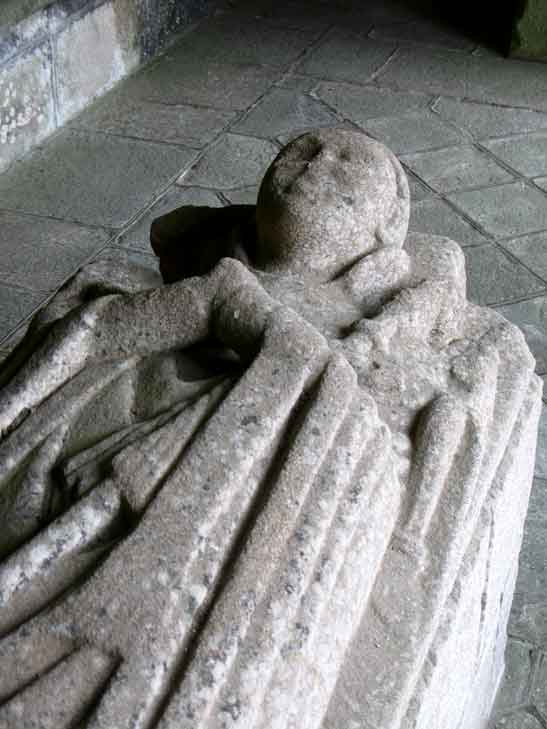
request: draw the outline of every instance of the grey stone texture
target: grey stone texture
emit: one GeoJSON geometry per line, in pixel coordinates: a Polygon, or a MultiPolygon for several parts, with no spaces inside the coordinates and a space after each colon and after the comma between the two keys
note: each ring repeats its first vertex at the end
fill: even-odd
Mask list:
{"type": "MultiPolygon", "coordinates": [[[[534,464],[533,454],[541,406],[540,383],[522,334],[499,315],[466,300],[464,254],[449,238],[408,232],[410,201],[405,172],[393,153],[360,132],[321,128],[294,140],[277,155],[266,172],[257,198],[255,237],[227,228],[223,251],[205,275],[190,276],[188,246],[206,245],[207,238],[184,241],[184,228],[166,233],[172,214],[155,220],[151,236],[164,275],[177,255],[183,268],[165,287],[143,253],[115,246],[71,278],[40,314],[0,373],[0,468],[9,497],[1,502],[0,625],[0,723],[70,727],[86,712],[88,727],[103,728],[155,725],[164,729],[239,727],[323,729],[367,723],[377,729],[430,729],[436,719],[444,729],[484,727],[502,671],[506,626],[534,464]]],[[[511,706],[529,696],[532,672],[516,642],[510,649],[505,694],[511,706]]],[[[145,214],[165,213],[178,191],[173,189],[145,214]]],[[[227,154],[260,140],[231,135],[227,154]]],[[[210,194],[189,188],[184,202],[210,200],[210,194]]],[[[226,183],[225,165],[208,161],[226,183]]]]}
{"type": "Polygon", "coordinates": [[[174,185],[163,195],[140,217],[117,238],[116,244],[126,248],[138,250],[150,254],[151,250],[150,243],[150,227],[154,219],[184,205],[218,207],[223,205],[219,195],[212,191],[201,188],[184,188],[174,185]]]}
{"type": "Polygon", "coordinates": [[[547,174],[547,133],[536,133],[523,136],[514,136],[510,138],[485,142],[485,146],[508,165],[524,176],[531,177],[537,177],[547,174]]]}
{"type": "Polygon", "coordinates": [[[51,133],[132,71],[142,62],[149,59],[165,46],[174,32],[205,13],[209,5],[208,0],[187,0],[181,3],[174,0],[55,0],[37,4],[27,0],[18,3],[18,14],[6,13],[12,20],[0,26],[0,171],[45,139],[51,133]]]}
{"type": "Polygon", "coordinates": [[[434,151],[402,156],[401,160],[421,178],[437,191],[443,193],[461,189],[488,186],[513,180],[513,176],[482,152],[471,146],[463,146],[434,151]]]}
{"type": "MultiPolygon", "coordinates": [[[[445,236],[457,241],[463,247],[487,243],[485,236],[464,218],[444,199],[435,199],[419,201],[411,206],[410,230],[445,236]]],[[[411,185],[411,197],[413,189],[411,185]]]]}
{"type": "Polygon", "coordinates": [[[520,134],[547,129],[547,114],[527,109],[506,107],[497,105],[493,106],[486,103],[463,101],[457,99],[442,97],[436,101],[433,108],[442,118],[455,124],[461,128],[466,130],[478,139],[486,139],[492,137],[501,137],[511,134],[520,134]]]}
{"type": "Polygon", "coordinates": [[[13,287],[0,282],[0,340],[2,341],[8,338],[8,335],[42,304],[46,297],[44,293],[13,287]]]}
{"type": "Polygon", "coordinates": [[[109,227],[121,227],[189,165],[195,155],[194,151],[183,148],[76,130],[64,130],[50,145],[35,149],[26,163],[20,163],[0,178],[0,198],[4,208],[42,215],[47,215],[87,224],[109,227]],[[33,194],[29,195],[25,192],[32,184],[33,194]],[[82,185],[86,187],[86,195],[81,194],[82,185]]]}
{"type": "Polygon", "coordinates": [[[449,194],[449,199],[488,233],[496,237],[510,237],[547,229],[547,197],[532,187],[527,185],[522,181],[489,188],[485,188],[473,191],[466,191],[449,194]]]}
{"type": "Polygon", "coordinates": [[[313,49],[297,67],[299,73],[340,81],[364,83],[370,80],[388,60],[395,49],[394,44],[372,40],[355,33],[337,30],[326,37],[318,46],[313,49]]]}
{"type": "Polygon", "coordinates": [[[317,85],[313,93],[345,117],[358,124],[362,124],[372,118],[397,115],[405,111],[414,111],[423,109],[431,103],[432,97],[428,95],[395,91],[389,89],[372,86],[360,87],[355,84],[326,82],[322,82],[317,85]]]}
{"type": "Polygon", "coordinates": [[[536,233],[511,240],[504,240],[502,244],[510,253],[545,280],[547,280],[547,232],[536,233]]]}
{"type": "MultiPolygon", "coordinates": [[[[249,51],[240,44],[231,61],[209,59],[219,51],[208,32],[219,23],[196,25],[167,55],[119,85],[133,114],[129,126],[123,113],[113,109],[115,123],[99,132],[104,136],[119,135],[125,143],[134,132],[156,134],[158,143],[180,138],[181,124],[175,130],[166,120],[179,118],[169,105],[191,107],[197,123],[191,145],[211,149],[208,132],[215,124],[211,109],[251,115],[252,107],[274,86],[313,96],[350,125],[364,126],[368,119],[401,117],[410,111],[425,113],[437,94],[432,111],[445,126],[433,150],[462,147],[496,138],[526,135],[546,130],[545,65],[501,59],[485,48],[446,51],[433,49],[436,31],[420,27],[424,18],[407,4],[375,0],[365,3],[317,3],[312,18],[305,3],[246,0],[224,8],[224,28],[227,15],[266,47],[268,32],[256,30],[259,23],[269,30],[276,25],[268,51],[274,59],[275,43],[282,49],[272,66],[256,44],[249,51]],[[414,36],[406,40],[365,38],[394,23],[413,23],[414,36]],[[302,46],[297,44],[307,33],[291,34],[284,45],[279,29],[311,30],[302,46]],[[260,65],[239,62],[246,53],[260,54],[260,65]],[[157,110],[157,129],[151,129],[150,110],[157,110]],[[399,49],[390,61],[381,49],[399,49]],[[308,59],[314,75],[301,71],[308,59]],[[329,31],[318,45],[316,33],[329,31]],[[462,131],[454,141],[453,132],[462,131]]],[[[443,193],[434,193],[410,175],[411,199],[428,196],[412,208],[411,229],[449,237],[463,244],[497,243],[508,251],[511,265],[519,263],[545,281],[541,237],[545,229],[546,174],[524,185],[493,187],[483,184],[475,206],[456,209],[443,193]],[[488,226],[479,232],[481,207],[486,211],[488,226]],[[527,190],[535,191],[529,201],[527,190]]],[[[155,260],[144,252],[148,237],[146,213],[155,200],[163,214],[161,198],[179,205],[176,190],[181,189],[181,201],[214,204],[218,200],[253,204],[256,200],[256,185],[222,190],[171,187],[172,179],[130,164],[122,154],[113,155],[117,165],[132,170],[132,174],[116,176],[106,163],[111,147],[103,146],[105,162],[98,179],[115,179],[114,196],[127,200],[127,190],[138,187],[142,193],[119,217],[129,221],[115,244],[99,254],[104,277],[132,263],[144,267],[147,287],[159,284],[155,260]]],[[[50,175],[33,167],[32,157],[22,164],[32,172],[20,175],[14,202],[18,210],[25,210],[33,199],[43,199],[44,216],[61,216],[61,222],[70,223],[72,209],[62,199],[76,200],[80,210],[96,197],[96,155],[78,157],[78,175],[71,169],[69,186],[62,186],[62,165],[52,158],[73,156],[70,134],[54,142],[55,155],[44,155],[50,175]]],[[[536,538],[526,540],[510,624],[510,634],[536,648],[545,648],[547,591],[542,533],[547,533],[546,521],[535,520],[536,538]]],[[[34,68],[26,54],[41,53],[45,70],[54,57],[47,50],[51,38],[103,2],[70,0],[35,14],[7,32],[0,30],[0,61],[2,69],[34,68]]],[[[29,278],[25,287],[0,284],[1,355],[13,347],[25,330],[25,320],[43,301],[43,291],[33,290],[30,282],[40,282],[39,248],[29,255],[29,278]]],[[[167,38],[169,22],[184,24],[206,10],[205,3],[162,0],[154,5],[139,3],[140,59],[149,58],[167,38]]],[[[547,357],[542,340],[541,302],[546,292],[522,295],[525,301],[510,299],[500,284],[496,304],[516,322],[521,320],[541,370],[547,357]]],[[[29,121],[29,142],[22,133],[17,144],[22,152],[54,127],[55,109],[44,80],[43,85],[44,119],[29,121]]],[[[514,705],[491,723],[529,729],[539,714],[533,702],[526,710],[514,705]]],[[[461,634],[446,640],[456,666],[470,667],[470,654],[460,655],[461,634]]],[[[271,108],[272,139],[291,111],[271,108]]],[[[445,711],[460,711],[447,700],[426,728],[438,728],[445,711]]],[[[487,709],[478,701],[474,717],[468,709],[462,728],[472,726],[487,709]]],[[[478,277],[488,289],[497,269],[483,266],[478,277]]],[[[475,675],[484,687],[483,696],[490,696],[493,688],[487,671],[475,675]]],[[[1,154],[19,155],[10,144],[1,146],[1,154]]],[[[544,434],[537,447],[540,460],[546,449],[544,434]]],[[[541,484],[544,493],[547,481],[536,478],[535,494],[541,484]]],[[[68,271],[60,260],[53,268],[68,271]]],[[[473,275],[474,260],[470,260],[468,275],[473,275]]],[[[402,35],[409,30],[402,26],[395,30],[402,35]]],[[[2,191],[0,209],[6,208],[2,191]]],[[[238,708],[226,703],[232,713],[238,708]]]]}
{"type": "Polygon", "coordinates": [[[421,112],[409,112],[398,115],[368,120],[362,124],[364,130],[383,143],[390,147],[398,154],[422,151],[454,144],[458,144],[461,140],[461,136],[456,129],[448,126],[429,110],[421,112]]]}
{"type": "Polygon", "coordinates": [[[30,288],[37,290],[51,291],[56,289],[85,262],[105,246],[111,234],[99,228],[89,228],[47,218],[40,218],[7,212],[0,212],[0,238],[2,250],[2,258],[0,262],[0,281],[8,284],[30,288]]]}
{"type": "Polygon", "coordinates": [[[200,186],[208,188],[225,189],[239,188],[259,183],[265,168],[277,153],[279,148],[271,142],[238,134],[227,134],[221,138],[179,179],[179,184],[200,186]]]}
{"type": "Polygon", "coordinates": [[[320,102],[308,95],[275,87],[240,121],[235,124],[233,130],[243,135],[247,134],[258,137],[279,138],[288,136],[293,137],[300,133],[321,127],[334,127],[339,121],[338,117],[320,102]]]}
{"type": "Polygon", "coordinates": [[[540,296],[535,298],[501,307],[499,311],[508,319],[517,325],[523,332],[530,348],[536,359],[538,373],[547,373],[547,296],[540,296]]]}
{"type": "Polygon", "coordinates": [[[54,130],[56,125],[55,112],[51,91],[52,77],[51,55],[47,47],[39,48],[8,65],[0,68],[0,169],[7,167],[15,159],[20,157],[54,130]]]}
{"type": "Polygon", "coordinates": [[[195,148],[202,148],[214,140],[235,118],[234,112],[202,107],[198,109],[192,106],[183,104],[172,105],[160,104],[134,99],[125,94],[114,91],[88,109],[73,122],[74,127],[145,140],[158,141],[195,148]]]}
{"type": "Polygon", "coordinates": [[[539,111],[547,111],[547,79],[544,65],[540,63],[517,63],[507,64],[501,58],[479,57],[466,54],[438,51],[421,47],[399,48],[396,54],[378,75],[378,81],[392,87],[479,101],[486,99],[492,103],[510,106],[520,106],[539,111]]]}
{"type": "Polygon", "coordinates": [[[468,286],[469,296],[471,300],[481,305],[488,305],[499,302],[504,299],[508,301],[530,297],[545,290],[545,282],[510,257],[498,247],[492,244],[465,248],[466,263],[469,273],[468,286]]]}

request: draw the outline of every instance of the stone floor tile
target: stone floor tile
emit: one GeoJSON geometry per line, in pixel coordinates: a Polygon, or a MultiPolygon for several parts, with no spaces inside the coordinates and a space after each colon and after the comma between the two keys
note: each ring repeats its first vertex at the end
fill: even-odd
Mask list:
{"type": "Polygon", "coordinates": [[[0,282],[0,343],[27,317],[44,301],[47,295],[42,292],[36,292],[28,290],[11,287],[0,282]]]}
{"type": "MultiPolygon", "coordinates": [[[[540,418],[536,461],[535,476],[542,479],[547,479],[547,406],[544,406],[542,410],[542,414],[540,418]]],[[[545,533],[546,548],[547,546],[547,531],[545,522],[543,522],[542,527],[545,533]]],[[[547,564],[547,550],[544,550],[543,555],[542,556],[547,564]]]]}
{"type": "Polygon", "coordinates": [[[506,139],[493,140],[483,143],[491,152],[521,174],[530,177],[535,177],[547,174],[547,133],[536,133],[522,136],[516,136],[506,139]]]}
{"type": "Polygon", "coordinates": [[[259,186],[255,185],[238,189],[223,191],[223,196],[232,204],[256,204],[259,186]]]}
{"type": "Polygon", "coordinates": [[[486,186],[509,181],[515,178],[511,175],[488,156],[472,146],[454,147],[445,149],[404,156],[400,159],[433,188],[442,193],[465,188],[486,186]]]}
{"type": "Polygon", "coordinates": [[[435,199],[411,204],[410,222],[409,226],[411,230],[438,235],[445,236],[453,240],[463,247],[484,244],[488,239],[484,236],[455,211],[447,202],[441,199],[435,199]]]}
{"type": "Polygon", "coordinates": [[[457,144],[462,140],[461,136],[457,131],[440,120],[438,116],[428,110],[414,112],[410,112],[397,116],[384,117],[369,120],[360,125],[363,129],[377,139],[385,144],[396,154],[415,152],[457,144]]]}
{"type": "Polygon", "coordinates": [[[266,169],[278,152],[278,147],[268,141],[234,134],[226,134],[215,146],[207,150],[203,157],[179,180],[179,184],[201,186],[209,188],[224,189],[230,189],[259,184],[266,169]]]}
{"type": "Polygon", "coordinates": [[[534,234],[510,240],[505,240],[500,243],[517,258],[538,275],[545,280],[547,280],[547,231],[534,234]]]}
{"type": "Polygon", "coordinates": [[[136,265],[145,270],[148,281],[148,285],[152,288],[161,286],[163,283],[159,269],[159,263],[157,258],[144,252],[112,245],[105,249],[94,260],[107,261],[114,267],[128,265],[136,265]]]}
{"type": "Polygon", "coordinates": [[[536,359],[537,371],[541,373],[547,372],[547,296],[541,296],[532,299],[500,307],[496,309],[504,316],[522,329],[532,353],[536,359]]]}
{"type": "Polygon", "coordinates": [[[201,24],[197,32],[186,34],[179,43],[170,50],[168,55],[172,57],[180,56],[184,59],[196,58],[206,63],[211,62],[266,65],[284,68],[295,61],[305,49],[313,43],[321,29],[309,29],[279,28],[252,17],[231,16],[227,14],[210,18],[201,24]]]}
{"type": "Polygon", "coordinates": [[[105,246],[112,233],[98,228],[90,228],[51,219],[0,211],[0,246],[2,253],[0,260],[0,280],[7,284],[38,290],[49,291],[57,288],[84,262],[105,246]]]}
{"type": "Polygon", "coordinates": [[[495,712],[505,711],[519,706],[526,702],[530,694],[532,679],[532,674],[536,658],[532,646],[512,639],[508,639],[505,655],[506,666],[505,671],[495,703],[495,712]]]}
{"type": "Polygon", "coordinates": [[[280,88],[274,88],[239,122],[231,130],[243,134],[249,134],[257,137],[274,138],[284,135],[294,135],[310,128],[329,127],[336,126],[339,122],[337,116],[319,101],[305,94],[280,88]]]}
{"type": "Polygon", "coordinates": [[[525,109],[505,107],[474,102],[462,101],[450,98],[439,98],[435,104],[434,109],[442,118],[453,123],[466,130],[478,139],[483,139],[537,131],[543,129],[547,129],[547,114],[525,109]]]}
{"type": "Polygon", "coordinates": [[[372,38],[383,40],[395,40],[407,43],[436,46],[446,49],[469,51],[475,47],[475,42],[447,24],[437,19],[432,20],[424,18],[424,19],[401,23],[377,23],[370,34],[372,38]]]}
{"type": "Polygon", "coordinates": [[[426,108],[432,99],[431,95],[395,91],[385,88],[370,86],[363,87],[356,84],[328,82],[320,82],[313,94],[322,99],[347,119],[351,120],[357,124],[361,124],[372,118],[391,116],[410,111],[415,111],[426,108]]]}
{"type": "Polygon", "coordinates": [[[253,17],[268,25],[281,28],[323,31],[336,22],[339,16],[339,10],[334,7],[323,6],[319,13],[311,13],[309,5],[297,3],[280,3],[276,2],[263,8],[257,7],[253,4],[249,7],[244,9],[238,5],[237,9],[245,23],[248,18],[248,14],[252,13],[253,17]]]}
{"type": "Polygon", "coordinates": [[[547,229],[547,196],[522,182],[516,182],[486,189],[453,193],[448,198],[489,233],[496,237],[510,237],[547,229]]]}
{"type": "Polygon", "coordinates": [[[124,91],[138,99],[169,104],[196,104],[224,110],[245,110],[260,97],[281,76],[278,68],[247,64],[240,65],[223,62],[206,62],[196,57],[164,56],[160,62],[151,66],[124,82],[124,91]]]}
{"type": "Polygon", "coordinates": [[[317,78],[298,74],[289,73],[281,78],[279,80],[275,85],[279,87],[289,89],[303,93],[309,93],[317,86],[318,82],[317,78]]]}
{"type": "Polygon", "coordinates": [[[192,205],[218,207],[222,205],[220,198],[212,191],[200,188],[184,188],[174,185],[161,197],[115,241],[117,245],[127,248],[139,250],[152,255],[150,240],[150,227],[154,219],[184,205],[192,205]]]}
{"type": "Polygon", "coordinates": [[[445,52],[416,46],[412,48],[401,48],[382,70],[378,77],[380,83],[391,85],[396,88],[409,89],[453,97],[512,106],[521,106],[547,112],[547,75],[544,64],[532,62],[474,56],[461,53],[445,52]]]}
{"type": "Polygon", "coordinates": [[[480,305],[491,305],[526,297],[545,291],[545,284],[521,265],[510,258],[496,246],[492,244],[487,244],[479,247],[470,247],[465,249],[468,289],[468,296],[471,301],[480,305]]]}
{"type": "Polygon", "coordinates": [[[508,631],[509,635],[534,644],[540,646],[547,648],[547,599],[543,602],[533,603],[528,602],[526,593],[521,594],[517,593],[514,598],[508,627],[508,631]]]}
{"type": "Polygon", "coordinates": [[[543,652],[536,677],[535,686],[532,696],[533,703],[542,716],[543,720],[547,722],[547,654],[543,652]]]}
{"type": "Polygon", "coordinates": [[[392,43],[385,43],[365,38],[361,35],[346,31],[336,30],[311,51],[301,63],[296,68],[297,72],[328,79],[360,83],[364,83],[374,75],[390,57],[396,46],[392,43]]]}
{"type": "Polygon", "coordinates": [[[547,402],[547,374],[543,375],[542,375],[541,379],[543,380],[543,400],[547,402]]]}
{"type": "Polygon", "coordinates": [[[547,177],[542,177],[540,178],[536,178],[534,181],[535,184],[543,190],[547,192],[547,177]]]}
{"type": "Polygon", "coordinates": [[[195,148],[202,147],[209,143],[236,118],[235,112],[185,105],[166,105],[135,99],[122,92],[114,92],[101,99],[74,120],[71,126],[148,140],[184,145],[195,148]]]}
{"type": "Polygon", "coordinates": [[[178,147],[138,141],[96,133],[65,130],[54,139],[0,177],[0,200],[3,208],[18,210],[106,227],[121,227],[190,163],[195,155],[194,151],[178,147]]]}
{"type": "Polygon", "coordinates": [[[502,717],[496,720],[493,725],[493,729],[543,729],[543,726],[537,718],[526,710],[524,709],[520,709],[510,714],[502,717]]]}
{"type": "Polygon", "coordinates": [[[406,169],[409,186],[410,192],[411,207],[415,203],[431,197],[433,194],[422,182],[415,177],[406,169]]]}

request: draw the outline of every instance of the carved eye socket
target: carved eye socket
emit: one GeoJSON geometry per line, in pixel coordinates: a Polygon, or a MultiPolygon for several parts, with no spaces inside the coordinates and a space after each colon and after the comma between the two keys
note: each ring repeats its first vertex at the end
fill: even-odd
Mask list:
{"type": "Polygon", "coordinates": [[[339,154],[339,158],[344,161],[350,161],[351,159],[351,153],[349,149],[345,148],[341,150],[339,154]]]}

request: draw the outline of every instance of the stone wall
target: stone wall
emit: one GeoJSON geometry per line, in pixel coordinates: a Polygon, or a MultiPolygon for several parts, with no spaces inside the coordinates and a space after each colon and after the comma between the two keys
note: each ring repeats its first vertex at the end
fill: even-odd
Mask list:
{"type": "Polygon", "coordinates": [[[95,97],[103,93],[145,61],[152,57],[165,46],[171,36],[191,22],[206,14],[214,0],[58,0],[49,3],[35,0],[27,5],[35,11],[16,22],[10,22],[21,15],[21,3],[17,15],[13,14],[12,4],[8,2],[0,11],[0,140],[0,171],[80,111],[95,97]]]}
{"type": "Polygon", "coordinates": [[[518,57],[539,59],[547,61],[547,0],[520,0],[515,18],[511,48],[511,54],[518,57]]]}

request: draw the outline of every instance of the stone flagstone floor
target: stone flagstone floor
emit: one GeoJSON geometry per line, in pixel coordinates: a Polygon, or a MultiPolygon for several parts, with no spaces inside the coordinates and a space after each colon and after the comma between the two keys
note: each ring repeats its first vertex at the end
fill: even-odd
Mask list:
{"type": "MultiPolygon", "coordinates": [[[[180,38],[166,54],[117,87],[25,159],[0,176],[0,356],[5,356],[24,332],[28,319],[80,265],[100,255],[115,263],[129,258],[156,267],[147,239],[151,219],[183,203],[215,205],[255,201],[258,180],[284,141],[307,128],[334,125],[365,131],[389,145],[401,157],[409,174],[413,199],[412,229],[451,236],[465,248],[471,299],[494,307],[523,328],[544,380],[547,372],[547,65],[504,59],[454,29],[432,21],[396,1],[326,2],[249,0],[228,4],[180,38]]],[[[547,408],[543,408],[535,479],[510,626],[506,674],[491,726],[497,729],[547,729],[547,408]]]]}

